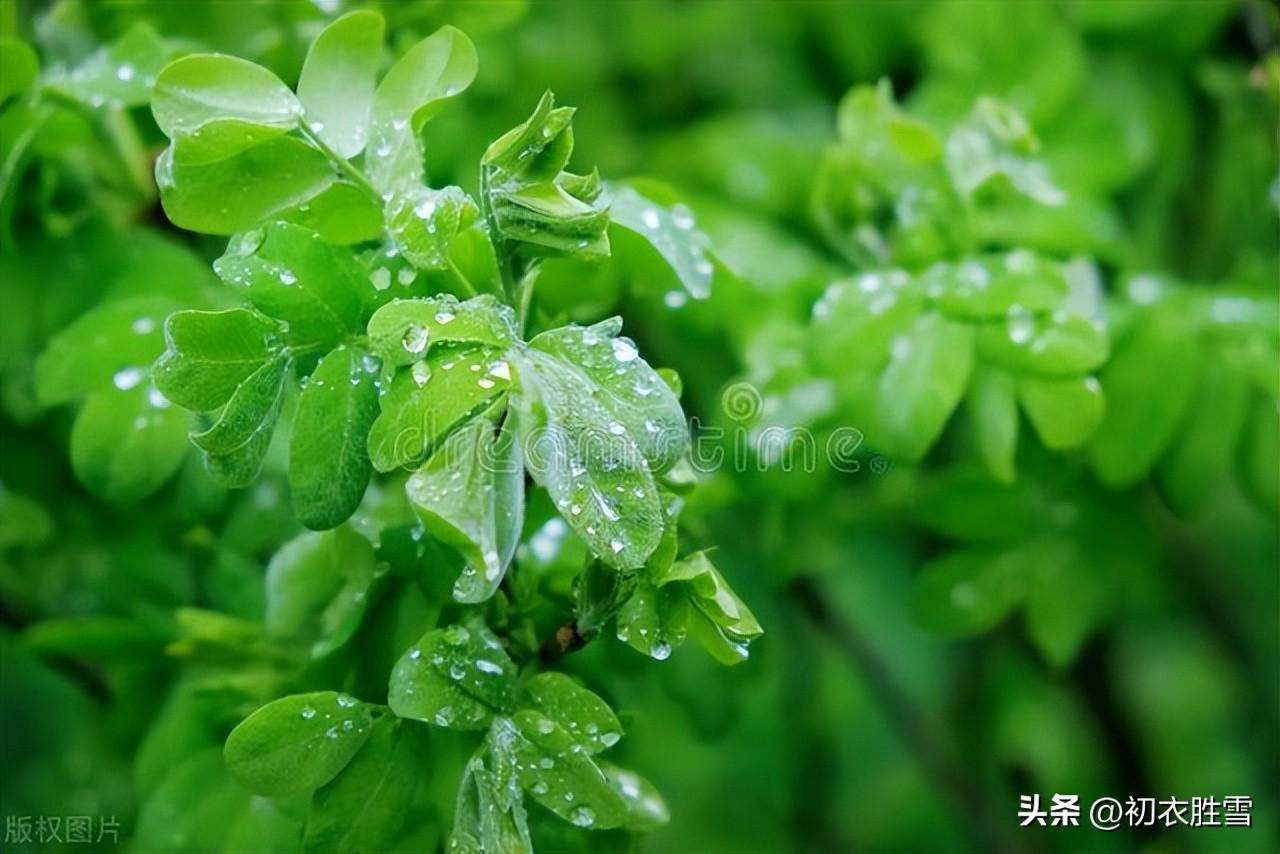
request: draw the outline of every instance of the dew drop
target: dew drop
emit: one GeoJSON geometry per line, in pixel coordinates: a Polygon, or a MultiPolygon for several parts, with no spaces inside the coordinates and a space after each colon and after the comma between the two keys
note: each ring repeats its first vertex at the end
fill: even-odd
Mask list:
{"type": "Polygon", "coordinates": [[[652,208],[646,208],[641,215],[642,220],[645,226],[650,229],[657,229],[660,225],[660,220],[657,211],[652,208]]]}
{"type": "Polygon", "coordinates": [[[402,338],[402,345],[407,352],[417,355],[425,352],[430,336],[430,332],[428,327],[410,323],[402,338]]]}
{"type": "Polygon", "coordinates": [[[113,376],[112,380],[113,384],[117,389],[124,390],[128,390],[134,388],[143,378],[144,372],[141,368],[135,367],[129,367],[116,372],[113,376]]]}
{"type": "Polygon", "coordinates": [[[309,720],[315,717],[316,711],[312,706],[304,706],[301,711],[300,714],[303,719],[309,720]]]}
{"type": "Polygon", "coordinates": [[[629,362],[635,360],[638,356],[638,352],[632,343],[625,339],[614,339],[612,343],[613,351],[615,358],[620,362],[629,362]]]}
{"type": "Polygon", "coordinates": [[[415,385],[420,388],[424,387],[430,379],[431,374],[430,369],[424,360],[413,363],[410,373],[415,385]]]}
{"type": "Polygon", "coordinates": [[[584,806],[580,806],[572,811],[570,818],[573,824],[580,827],[589,827],[593,825],[595,820],[594,812],[588,807],[584,806]]]}
{"type": "Polygon", "coordinates": [[[672,651],[670,644],[663,642],[657,642],[650,649],[650,656],[659,661],[668,659],[672,651]]]}

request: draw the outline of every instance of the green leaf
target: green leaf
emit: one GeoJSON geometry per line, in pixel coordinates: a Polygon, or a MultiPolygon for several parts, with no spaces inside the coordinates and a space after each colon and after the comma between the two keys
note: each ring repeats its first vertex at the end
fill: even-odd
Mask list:
{"type": "Polygon", "coordinates": [[[282,222],[276,222],[245,234],[231,242],[226,253],[214,263],[214,269],[225,282],[244,289],[249,301],[264,314],[287,324],[285,339],[295,348],[329,349],[361,329],[366,316],[366,302],[372,300],[372,290],[362,268],[349,251],[326,243],[312,230],[282,222]]]}
{"type": "Polygon", "coordinates": [[[693,606],[689,628],[702,645],[722,663],[735,664],[747,659],[749,642],[764,633],[758,621],[711,562],[703,550],[675,562],[654,580],[661,587],[677,582],[686,591],[693,606]],[[699,622],[698,617],[705,618],[705,626],[699,622]]]}
{"type": "Polygon", "coordinates": [[[384,364],[397,367],[409,365],[423,358],[429,346],[460,344],[484,345],[500,349],[508,347],[517,337],[515,314],[511,308],[486,295],[461,302],[448,295],[421,299],[402,299],[392,300],[378,309],[370,319],[367,328],[371,350],[383,360],[384,364]]]}
{"type": "Polygon", "coordinates": [[[1092,437],[1102,421],[1106,405],[1102,389],[1097,380],[1092,377],[1056,380],[1025,377],[1018,384],[1019,400],[1044,445],[1050,449],[1059,450],[1079,447],[1092,437]]]}
{"type": "Polygon", "coordinates": [[[385,208],[385,218],[388,230],[403,256],[419,269],[445,270],[450,266],[453,241],[458,234],[477,225],[480,219],[480,210],[469,195],[459,187],[451,186],[440,189],[412,186],[395,193],[387,202],[385,208]]]}
{"type": "Polygon", "coordinates": [[[1053,666],[1061,668],[1070,664],[1108,609],[1112,595],[1099,580],[1099,573],[1108,571],[1109,567],[1100,567],[1094,562],[1086,559],[1074,542],[1050,539],[1041,541],[1035,546],[1037,568],[1028,592],[1025,615],[1028,637],[1053,666]]]}
{"type": "Polygon", "coordinates": [[[254,793],[271,797],[279,797],[318,789],[333,780],[352,759],[369,738],[373,722],[371,706],[330,690],[284,697],[260,708],[238,725],[227,738],[224,755],[227,766],[237,781],[254,793]]]}
{"type": "Polygon", "coordinates": [[[481,347],[436,347],[431,349],[426,358],[398,371],[380,402],[381,410],[369,433],[368,450],[375,469],[386,472],[405,465],[415,465],[428,458],[453,431],[489,408],[509,387],[509,369],[499,350],[481,347]]]}
{"type": "Polygon", "coordinates": [[[378,414],[378,360],[359,348],[342,346],[324,357],[310,377],[299,398],[290,449],[289,484],[295,513],[302,524],[313,529],[333,528],[348,518],[360,504],[371,476],[372,468],[367,449],[369,431],[378,414]]]}
{"type": "Polygon", "coordinates": [[[986,631],[1000,622],[1023,600],[1036,568],[1035,556],[1016,548],[1004,550],[983,547],[954,550],[929,562],[924,568],[915,593],[914,612],[918,621],[927,628],[950,637],[966,636],[986,631]]]}
{"type": "Polygon", "coordinates": [[[657,204],[644,197],[632,187],[622,186],[613,189],[608,200],[611,223],[629,230],[650,244],[667,262],[690,295],[698,299],[709,297],[714,267],[706,252],[707,237],[696,229],[693,215],[686,206],[678,205],[668,208],[657,204]]]}
{"type": "Polygon", "coordinates": [[[389,850],[397,838],[409,809],[421,771],[419,764],[421,757],[414,748],[414,738],[410,728],[391,716],[384,716],[373,721],[367,741],[346,767],[330,782],[316,791],[308,814],[302,851],[318,854],[337,851],[370,852],[389,850]]]}
{"type": "Polygon", "coordinates": [[[0,106],[12,97],[23,93],[34,83],[39,74],[39,60],[34,50],[25,41],[3,35],[0,39],[0,72],[0,106]]]}
{"type": "Polygon", "coordinates": [[[352,158],[362,151],[368,138],[376,75],[382,44],[384,25],[382,16],[372,11],[356,11],[340,17],[323,30],[311,44],[299,78],[297,94],[305,110],[305,119],[310,128],[340,157],[352,158]]]}
{"type": "MultiPolygon", "coordinates": [[[[546,488],[559,511],[599,558],[622,569],[641,566],[658,545],[664,523],[657,488],[645,450],[662,460],[667,449],[688,440],[682,421],[678,439],[660,429],[659,420],[667,421],[658,388],[667,389],[655,376],[653,386],[644,386],[659,402],[647,429],[642,410],[631,409],[633,390],[611,385],[618,393],[617,398],[584,370],[534,346],[512,350],[518,370],[518,393],[512,404],[517,436],[525,452],[527,466],[535,481],[546,488]],[[632,432],[640,420],[639,436],[632,432]]],[[[570,330],[568,334],[584,343],[603,339],[600,332],[570,330]]],[[[592,353],[610,360],[627,374],[626,365],[609,356],[603,357],[591,342],[592,353]]],[[[560,336],[547,342],[547,346],[557,347],[560,336]]],[[[592,371],[605,367],[598,362],[592,371]]]]}
{"type": "Polygon", "coordinates": [[[214,410],[226,403],[241,384],[274,357],[277,327],[266,318],[246,309],[231,309],[223,312],[183,311],[170,315],[164,326],[167,349],[155,364],[155,383],[167,398],[185,408],[200,411],[214,410]]]}
{"type": "Polygon", "coordinates": [[[603,760],[597,760],[598,765],[626,803],[628,814],[623,826],[630,830],[642,832],[648,832],[669,823],[670,815],[667,805],[658,790],[647,780],[632,771],[625,769],[603,760]]]}
{"type": "Polygon", "coordinates": [[[494,237],[523,244],[523,249],[533,254],[587,258],[603,257],[609,255],[607,204],[603,201],[597,175],[581,176],[562,171],[573,151],[572,108],[555,108],[553,94],[546,92],[530,118],[492,143],[482,158],[482,189],[498,233],[494,237]]]}
{"type": "Polygon", "coordinates": [[[1280,514],[1280,412],[1274,399],[1255,398],[1245,425],[1239,450],[1239,466],[1240,476],[1246,493],[1267,514],[1280,514]]]}
{"type": "Polygon", "coordinates": [[[1232,466],[1233,457],[1249,408],[1249,390],[1246,378],[1221,358],[1205,358],[1193,397],[1194,405],[1189,405],[1181,427],[1159,465],[1159,478],[1163,491],[1175,508],[1184,513],[1201,507],[1214,486],[1232,466]]]}
{"type": "Polygon", "coordinates": [[[291,810],[264,798],[256,798],[235,782],[225,767],[221,751],[214,746],[190,754],[173,754],[166,757],[165,775],[140,808],[130,849],[141,854],[203,854],[211,850],[276,852],[280,854],[296,849],[296,841],[301,829],[298,821],[288,814],[291,810]]]}
{"type": "Polygon", "coordinates": [[[160,130],[172,139],[194,134],[212,122],[233,120],[283,133],[296,127],[302,108],[292,91],[270,71],[249,61],[221,54],[192,54],[177,60],[164,67],[156,79],[152,100],[152,111],[160,130]]]}
{"type": "Polygon", "coordinates": [[[1013,376],[998,368],[979,365],[975,371],[967,400],[967,407],[973,426],[980,455],[988,471],[999,480],[1009,484],[1016,478],[1015,461],[1019,428],[1019,418],[1017,404],[1017,383],[1013,376]]]}
{"type": "Polygon", "coordinates": [[[924,480],[914,503],[915,515],[924,526],[951,539],[973,542],[1015,542],[1026,538],[1044,522],[1044,509],[1037,488],[1029,481],[1008,484],[999,482],[980,469],[956,466],[934,474],[924,480]]]}
{"type": "Polygon", "coordinates": [[[615,714],[602,699],[563,673],[545,672],[533,677],[525,686],[526,704],[557,724],[590,754],[596,754],[615,745],[622,735],[622,728],[615,714]]]}
{"type": "Polygon", "coordinates": [[[612,420],[597,426],[617,436],[618,426],[635,442],[654,474],[666,473],[687,452],[689,445],[688,430],[678,398],[669,386],[639,355],[637,347],[631,339],[619,336],[623,321],[616,317],[587,327],[567,326],[545,332],[535,337],[528,346],[555,357],[563,365],[586,379],[592,386],[592,395],[610,415],[612,420]]]}
{"type": "Polygon", "coordinates": [[[530,117],[504,134],[488,146],[481,160],[482,166],[494,188],[502,185],[523,186],[554,180],[567,164],[572,152],[573,144],[572,120],[575,110],[570,107],[556,108],[554,94],[548,91],[543,94],[530,117]]]}
{"type": "Polygon", "coordinates": [[[573,737],[550,718],[537,711],[522,708],[511,718],[500,718],[494,721],[493,741],[504,740],[515,758],[520,785],[532,798],[564,819],[579,827],[593,829],[606,829],[621,826],[627,819],[627,805],[618,791],[573,737]]]}
{"type": "Polygon", "coordinates": [[[605,257],[610,253],[607,236],[608,212],[604,206],[578,198],[561,185],[550,181],[507,191],[495,196],[493,203],[498,230],[503,239],[524,244],[526,249],[535,254],[586,258],[605,257]]]}
{"type": "MultiPolygon", "coordinates": [[[[574,581],[574,627],[578,636],[587,642],[598,635],[608,621],[614,617],[623,603],[633,592],[638,580],[633,573],[622,573],[598,560],[589,560],[574,581]]],[[[556,519],[552,531],[565,532],[562,519],[556,519]]],[[[544,537],[550,539],[549,532],[535,534],[538,543],[542,544],[544,537]]],[[[661,545],[655,554],[664,550],[661,545]]]]}
{"type": "Polygon", "coordinates": [[[146,21],[138,21],[113,44],[101,48],[68,74],[55,76],[49,83],[50,87],[94,108],[110,104],[128,107],[136,107],[147,103],[150,96],[150,88],[168,58],[168,51],[160,37],[146,21]]]}
{"type": "Polygon", "coordinates": [[[648,581],[640,581],[632,595],[620,607],[616,617],[616,635],[619,640],[630,645],[638,651],[657,660],[666,660],[673,650],[683,643],[687,634],[690,607],[688,595],[679,585],[656,587],[648,581]]]}
{"type": "Polygon", "coordinates": [[[1109,342],[1103,325],[1078,315],[1056,312],[1051,316],[1036,316],[1020,310],[1008,315],[1006,321],[983,324],[977,338],[978,351],[984,359],[1015,372],[1030,372],[1051,377],[1072,377],[1089,372],[1102,365],[1109,355],[1109,342]]]}
{"type": "Polygon", "coordinates": [[[52,337],[36,362],[35,379],[38,398],[45,405],[64,404],[111,386],[126,390],[139,382],[150,365],[163,350],[163,319],[175,305],[171,300],[161,297],[139,297],[106,302],[81,315],[70,325],[52,337]]]}
{"type": "MultiPolygon", "coordinates": [[[[451,854],[489,854],[493,852],[508,852],[512,854],[532,854],[533,850],[521,793],[516,783],[511,751],[492,750],[487,747],[469,761],[460,783],[448,849],[451,854]],[[491,767],[486,767],[486,753],[491,767]]],[[[491,732],[489,742],[495,741],[491,732]]]]}
{"type": "Polygon", "coordinates": [[[256,478],[269,447],[285,394],[286,380],[291,363],[287,351],[281,351],[242,382],[231,397],[215,423],[206,431],[192,434],[191,439],[205,454],[206,464],[214,479],[228,488],[244,488],[256,478]]]}
{"type": "Polygon", "coordinates": [[[398,716],[428,722],[440,727],[464,730],[485,729],[495,714],[509,713],[514,709],[516,668],[496,636],[480,622],[472,622],[468,626],[456,625],[428,632],[400,658],[391,675],[388,702],[398,716]]]}
{"type": "Polygon", "coordinates": [[[374,94],[371,112],[370,142],[367,149],[366,164],[370,179],[380,191],[387,191],[398,185],[419,183],[422,172],[422,153],[417,137],[425,123],[444,107],[447,102],[467,88],[475,77],[479,61],[473,44],[461,31],[451,26],[445,26],[408,50],[385,75],[374,94]]]}
{"type": "Polygon", "coordinates": [[[515,552],[521,529],[524,501],[524,471],[519,446],[511,430],[497,433],[489,419],[479,418],[456,431],[407,482],[406,491],[413,508],[430,534],[460,551],[468,562],[454,588],[454,598],[461,602],[482,602],[494,595],[515,552]]]}
{"type": "Polygon", "coordinates": [[[1090,448],[1090,461],[1100,480],[1111,488],[1124,488],[1136,483],[1148,473],[1173,439],[1191,399],[1202,357],[1197,330],[1182,312],[1158,310],[1151,315],[1140,320],[1129,336],[1118,346],[1115,354],[1099,376],[1107,401],[1107,411],[1090,448]]]}
{"type": "Polygon", "coordinates": [[[948,316],[966,320],[998,320],[1022,312],[1037,314],[1053,311],[1061,307],[1068,293],[1068,285],[1061,266],[1024,250],[1017,250],[1006,254],[967,259],[957,264],[939,263],[932,266],[922,275],[920,282],[933,304],[948,316]]]}
{"type": "Polygon", "coordinates": [[[462,290],[484,294],[503,295],[503,286],[494,247],[487,229],[478,224],[456,234],[450,245],[450,269],[459,280],[462,290]]]}
{"type": "Polygon", "coordinates": [[[816,179],[812,205],[819,230],[838,251],[859,268],[896,264],[914,268],[966,251],[971,243],[969,216],[942,164],[942,147],[932,128],[907,116],[896,104],[887,80],[877,87],[857,86],[841,101],[837,119],[839,140],[824,156],[816,179]]]}
{"type": "Polygon", "coordinates": [[[953,322],[934,311],[919,316],[909,330],[893,340],[889,365],[879,379],[877,417],[882,433],[881,437],[889,450],[909,460],[919,460],[939,436],[967,388],[973,360],[973,332],[970,326],[953,322]]]}
{"type": "Polygon", "coordinates": [[[946,141],[946,164],[952,179],[963,193],[970,196],[997,176],[1003,178],[1018,192],[1043,205],[1056,206],[1066,202],[1066,194],[1054,184],[1044,163],[1033,157],[1038,147],[1038,143],[1022,115],[1013,108],[992,98],[979,99],[969,120],[956,129],[946,141]]]}
{"type": "MultiPolygon", "coordinates": [[[[336,174],[325,155],[306,143],[292,137],[278,136],[262,140],[260,131],[250,131],[256,135],[251,146],[226,152],[225,158],[213,159],[206,153],[192,148],[188,137],[181,138],[163,152],[156,164],[156,179],[165,213],[173,223],[181,228],[204,233],[228,235],[250,229],[273,217],[282,217],[312,201],[334,185],[336,174]]],[[[241,130],[234,130],[240,140],[244,138],[241,130]]]]}
{"type": "Polygon", "coordinates": [[[42,544],[48,541],[55,529],[54,518],[45,506],[31,497],[6,489],[0,491],[0,551],[5,551],[17,547],[42,544]]]}
{"type": "Polygon", "coordinates": [[[837,281],[829,286],[812,308],[814,333],[809,342],[819,367],[828,374],[839,375],[846,372],[877,369],[886,362],[893,340],[915,320],[923,305],[923,299],[914,280],[901,269],[864,273],[853,279],[837,281]]]}
{"type": "Polygon", "coordinates": [[[360,626],[368,605],[369,592],[375,576],[375,554],[369,542],[346,526],[321,533],[305,533],[292,539],[278,550],[268,564],[266,582],[266,629],[272,637],[294,641],[308,648],[312,657],[320,658],[345,645],[360,626]]]}
{"type": "Polygon", "coordinates": [[[129,504],[152,494],[176,472],[187,452],[186,433],[190,426],[190,416],[172,406],[146,379],[145,373],[140,373],[135,385],[101,390],[90,395],[77,416],[71,432],[71,463],[77,478],[93,494],[115,504],[129,504]]]}
{"type": "Polygon", "coordinates": [[[384,227],[382,208],[366,191],[350,181],[338,179],[300,205],[281,212],[278,217],[316,232],[325,240],[338,245],[346,245],[379,239],[384,227]]]}

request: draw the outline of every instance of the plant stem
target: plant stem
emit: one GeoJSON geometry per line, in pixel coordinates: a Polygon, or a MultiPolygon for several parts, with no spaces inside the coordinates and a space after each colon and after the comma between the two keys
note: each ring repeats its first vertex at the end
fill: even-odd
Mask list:
{"type": "Polygon", "coordinates": [[[977,850],[1000,852],[1016,850],[995,820],[981,792],[970,785],[963,770],[935,738],[923,715],[880,658],[853,625],[830,609],[822,590],[811,579],[800,578],[791,585],[789,592],[809,618],[816,629],[827,637],[863,677],[868,692],[881,705],[889,722],[907,749],[928,777],[936,781],[975,841],[977,850]]]}
{"type": "Polygon", "coordinates": [[[520,333],[524,333],[531,304],[534,287],[539,274],[539,268],[535,265],[531,265],[525,272],[520,281],[519,288],[519,297],[518,316],[520,333]]]}
{"type": "Polygon", "coordinates": [[[305,138],[328,158],[349,180],[372,198],[377,205],[381,206],[383,202],[381,195],[374,187],[364,174],[346,159],[338,154],[324,142],[312,128],[303,121],[299,125],[300,134],[305,138]]]}

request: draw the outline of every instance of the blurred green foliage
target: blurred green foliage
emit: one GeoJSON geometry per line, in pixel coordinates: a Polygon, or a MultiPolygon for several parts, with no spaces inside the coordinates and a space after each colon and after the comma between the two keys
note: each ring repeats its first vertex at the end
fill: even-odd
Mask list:
{"type": "MultiPolygon", "coordinates": [[[[679,371],[683,405],[706,449],[725,454],[684,502],[679,554],[716,546],[714,574],[687,565],[676,585],[705,604],[728,578],[768,631],[744,665],[728,670],[697,650],[654,662],[605,633],[561,661],[614,709],[626,736],[611,755],[653,781],[671,818],[645,835],[578,830],[531,802],[527,813],[537,850],[847,851],[1006,850],[1272,851],[1280,842],[1280,222],[1280,16],[1265,2],[1065,2],[508,2],[324,3],[0,2],[0,615],[0,811],[6,816],[119,816],[121,851],[298,850],[309,797],[251,795],[228,773],[221,748],[235,724],[294,690],[382,697],[403,654],[450,608],[461,559],[416,526],[399,475],[376,475],[350,523],[325,534],[302,534],[287,439],[305,400],[275,399],[276,438],[258,449],[262,475],[242,490],[219,485],[186,435],[210,424],[158,396],[145,373],[165,349],[164,320],[172,311],[230,309],[238,296],[217,276],[254,275],[242,244],[173,228],[168,220],[220,235],[250,227],[201,201],[187,223],[152,177],[166,138],[150,109],[155,78],[170,59],[212,50],[256,61],[293,89],[312,39],[335,17],[358,6],[384,13],[387,45],[379,70],[446,24],[466,32],[480,56],[475,82],[422,130],[427,183],[479,192],[480,155],[550,91],[575,108],[571,160],[696,221],[708,245],[667,254],[615,225],[608,256],[546,259],[533,300],[534,331],[621,314],[647,360],[679,371]],[[1019,829],[1019,794],[1254,797],[1253,828],[1019,829]],[[326,590],[324,614],[273,611],[281,587],[300,577],[326,590]],[[376,566],[364,536],[382,532],[376,566]]],[[[432,729],[432,766],[394,839],[357,827],[308,825],[307,845],[322,849],[435,850],[448,837],[450,813],[485,806],[468,735],[432,729]]],[[[576,612],[585,628],[598,578],[581,570],[589,553],[542,489],[531,489],[515,578],[540,578],[546,632],[576,612]]],[[[343,243],[378,235],[385,213],[336,194],[300,224],[343,243]]],[[[619,619],[660,632],[665,583],[628,601],[619,619]]],[[[360,754],[395,772],[407,735],[382,726],[360,754]]],[[[622,188],[613,198],[615,224],[638,216],[622,188]]],[[[356,794],[323,789],[332,815],[356,794]]],[[[430,257],[433,241],[407,233],[400,239],[430,257]]]]}

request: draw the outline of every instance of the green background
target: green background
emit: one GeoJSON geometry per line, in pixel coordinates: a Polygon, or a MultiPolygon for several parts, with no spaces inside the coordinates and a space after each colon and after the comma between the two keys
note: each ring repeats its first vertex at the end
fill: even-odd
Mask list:
{"type": "MultiPolygon", "coordinates": [[[[481,68],[473,87],[425,131],[429,181],[474,189],[477,159],[489,141],[525,117],[545,88],[577,109],[575,167],[664,180],[691,206],[723,264],[709,300],[677,306],[656,264],[565,264],[538,285],[541,309],[583,323],[620,313],[649,362],[681,373],[686,413],[724,430],[730,463],[705,476],[683,517],[688,549],[718,546],[715,561],[767,630],[744,665],[725,669],[693,647],[656,663],[605,637],[565,661],[616,709],[627,732],[617,757],[656,784],[671,807],[671,824],[642,838],[535,825],[539,850],[746,851],[1274,851],[1280,843],[1280,536],[1277,531],[1280,232],[1277,121],[1280,87],[1277,13],[1268,3],[1124,0],[1041,2],[432,2],[383,4],[392,52],[451,22],[477,42],[481,68]],[[1040,155],[1069,200],[1057,216],[988,222],[990,242],[1093,263],[1107,295],[1114,354],[1129,352],[1127,377],[1103,376],[1112,423],[1106,452],[1134,475],[1110,478],[1096,447],[1047,452],[1024,421],[1013,487],[985,477],[959,415],[919,463],[866,444],[855,471],[768,465],[751,448],[751,424],[726,413],[726,390],[749,382],[771,424],[875,431],[814,389],[843,375],[811,360],[813,338],[812,306],[830,282],[860,269],[817,225],[813,197],[824,152],[836,140],[836,106],[851,86],[887,79],[908,113],[947,130],[987,94],[1021,109],[1040,139],[1040,155]],[[1019,794],[1129,797],[1252,796],[1253,828],[1019,829],[1019,794]],[[982,589],[985,613],[963,626],[920,578],[947,556],[1021,550],[1061,577],[1025,609],[982,589]],[[1174,489],[1165,456],[1197,412],[1222,448],[1193,490],[1174,489]],[[1249,423],[1233,422],[1224,384],[1194,362],[1258,344],[1249,423]],[[1176,291],[1167,345],[1139,353],[1130,330],[1145,321],[1129,294],[1145,275],[1176,291]],[[1244,342],[1204,330],[1215,299],[1250,299],[1260,333],[1244,342]],[[1176,405],[1158,392],[1186,380],[1187,392],[1176,405]],[[1057,552],[1037,551],[1048,529],[1057,552]]],[[[186,604],[254,619],[262,615],[262,567],[297,530],[285,492],[282,457],[249,490],[226,492],[210,484],[179,423],[140,457],[177,472],[122,495],[83,486],[70,461],[83,394],[51,401],[38,395],[35,362],[54,335],[109,299],[150,299],[160,312],[223,300],[209,265],[225,244],[170,227],[156,201],[150,163],[164,142],[145,106],[107,112],[70,103],[48,117],[21,160],[6,161],[0,289],[0,814],[118,816],[121,848],[164,850],[147,832],[182,827],[186,850],[268,850],[269,838],[254,828],[226,838],[220,790],[165,774],[220,740],[254,704],[207,710],[184,676],[207,663],[173,648],[173,612],[186,604]]],[[[309,40],[337,11],[378,4],[66,2],[51,5],[1,3],[0,30],[34,44],[44,69],[74,68],[143,19],[181,50],[210,49],[249,57],[294,84],[309,40]]],[[[31,117],[0,112],[0,154],[17,151],[31,117]]],[[[93,329],[78,333],[84,391],[94,388],[93,329]]],[[[133,417],[114,397],[101,418],[133,417]]]]}

